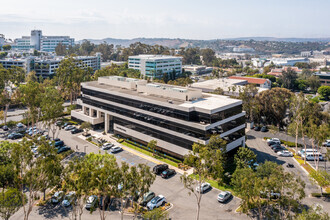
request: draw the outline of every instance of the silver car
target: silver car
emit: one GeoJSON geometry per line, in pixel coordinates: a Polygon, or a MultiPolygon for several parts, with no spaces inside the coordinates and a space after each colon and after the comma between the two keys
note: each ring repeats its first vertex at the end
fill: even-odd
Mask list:
{"type": "Polygon", "coordinates": [[[202,183],[201,186],[197,186],[196,189],[197,192],[203,193],[210,189],[211,189],[211,185],[208,183],[202,183]]]}
{"type": "Polygon", "coordinates": [[[225,191],[221,192],[218,196],[217,201],[222,203],[225,202],[230,198],[231,198],[232,195],[231,192],[228,191],[225,191]]]}

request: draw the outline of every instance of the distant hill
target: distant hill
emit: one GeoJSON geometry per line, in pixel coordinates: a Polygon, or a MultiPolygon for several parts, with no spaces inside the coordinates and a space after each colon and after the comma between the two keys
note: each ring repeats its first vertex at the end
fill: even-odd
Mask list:
{"type": "MultiPolygon", "coordinates": [[[[128,47],[131,44],[138,42],[145,44],[152,45],[160,45],[171,48],[190,47],[210,48],[217,52],[232,52],[232,48],[239,46],[250,47],[254,49],[256,53],[265,54],[277,53],[298,54],[302,51],[317,50],[322,50],[330,46],[330,38],[285,38],[263,37],[244,37],[240,38],[221,39],[205,40],[182,39],[178,38],[174,39],[166,38],[145,38],[123,39],[108,38],[102,39],[85,39],[95,44],[100,44],[104,42],[115,45],[120,45],[124,47],[128,47]]],[[[76,42],[79,44],[85,40],[81,40],[76,42]]]]}

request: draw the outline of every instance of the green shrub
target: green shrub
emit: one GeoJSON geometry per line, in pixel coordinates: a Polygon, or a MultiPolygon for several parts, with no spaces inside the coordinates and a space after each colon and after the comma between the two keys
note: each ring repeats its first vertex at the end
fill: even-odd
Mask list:
{"type": "Polygon", "coordinates": [[[118,139],[117,142],[119,143],[121,143],[125,140],[121,139],[118,139]]]}
{"type": "Polygon", "coordinates": [[[7,124],[8,127],[11,128],[16,126],[18,122],[14,121],[8,121],[7,124]]]}
{"type": "Polygon", "coordinates": [[[91,142],[92,141],[92,137],[90,137],[86,138],[87,141],[91,142]]]}

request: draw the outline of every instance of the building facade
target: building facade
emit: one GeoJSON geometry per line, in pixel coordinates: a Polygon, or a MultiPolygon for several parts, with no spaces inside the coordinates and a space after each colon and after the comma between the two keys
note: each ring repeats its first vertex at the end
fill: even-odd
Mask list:
{"type": "MultiPolygon", "coordinates": [[[[1,64],[7,69],[11,68],[12,66],[16,66],[24,68],[26,72],[35,71],[37,77],[41,76],[44,78],[53,77],[57,68],[59,67],[60,63],[66,57],[58,56],[52,57],[44,57],[40,58],[36,57],[31,57],[23,59],[11,59],[13,58],[8,59],[0,60],[0,64],[1,64]]],[[[82,56],[74,57],[80,67],[87,68],[89,67],[93,69],[93,71],[101,69],[101,53],[96,53],[96,56],[82,56]]]]}
{"type": "Polygon", "coordinates": [[[46,52],[54,52],[57,45],[60,43],[68,47],[70,46],[74,46],[74,38],[70,38],[69,36],[43,36],[41,30],[32,30],[30,36],[24,36],[20,38],[15,39],[15,44],[11,47],[15,50],[28,50],[33,49],[40,50],[46,52]]]}
{"type": "Polygon", "coordinates": [[[326,86],[330,86],[330,72],[319,72],[314,74],[319,77],[321,84],[322,85],[326,86]]]}
{"type": "Polygon", "coordinates": [[[245,146],[245,112],[242,111],[242,101],[223,96],[204,93],[199,89],[171,86],[164,84],[155,84],[147,83],[147,81],[116,76],[106,77],[99,77],[97,81],[81,83],[81,98],[77,100],[82,109],[71,111],[71,117],[79,121],[86,121],[92,124],[96,128],[104,128],[105,132],[113,133],[140,143],[145,144],[152,140],[157,140],[157,150],[163,153],[182,159],[192,148],[193,143],[198,142],[206,145],[212,135],[218,135],[222,138],[227,141],[227,152],[239,146],[245,146]]]}
{"type": "Polygon", "coordinates": [[[176,76],[181,74],[182,72],[182,57],[159,55],[140,55],[136,56],[129,56],[128,61],[128,67],[134,69],[139,70],[143,76],[146,76],[150,78],[162,78],[165,73],[169,75],[175,73],[176,76]]]}

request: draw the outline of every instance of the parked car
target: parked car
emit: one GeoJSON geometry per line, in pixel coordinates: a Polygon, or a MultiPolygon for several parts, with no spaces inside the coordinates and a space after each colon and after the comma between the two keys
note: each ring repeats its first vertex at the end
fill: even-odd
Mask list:
{"type": "Polygon", "coordinates": [[[149,202],[148,201],[147,208],[150,210],[154,210],[152,209],[157,208],[166,203],[166,199],[163,195],[159,195],[155,197],[149,202]]]}
{"type": "Polygon", "coordinates": [[[209,190],[211,189],[211,185],[208,183],[202,183],[201,186],[197,186],[196,189],[197,192],[204,193],[209,190]]]}
{"type": "Polygon", "coordinates": [[[72,125],[69,125],[65,127],[64,130],[67,131],[75,129],[76,127],[72,125]]]}
{"type": "Polygon", "coordinates": [[[276,138],[270,138],[272,139],[267,139],[267,143],[269,146],[273,144],[271,143],[275,144],[276,143],[281,144],[281,143],[280,139],[276,138]]]}
{"type": "Polygon", "coordinates": [[[21,123],[19,123],[15,126],[18,128],[23,128],[25,126],[21,123]]]}
{"type": "Polygon", "coordinates": [[[278,147],[282,146],[281,145],[280,143],[271,143],[273,144],[269,145],[271,148],[278,147]]]}
{"type": "Polygon", "coordinates": [[[327,140],[321,144],[325,147],[330,147],[330,139],[328,140],[327,140]]]}
{"type": "Polygon", "coordinates": [[[84,130],[77,128],[75,128],[71,130],[71,134],[75,134],[80,133],[84,130]]]}
{"type": "Polygon", "coordinates": [[[254,129],[256,131],[260,131],[261,128],[259,126],[255,126],[254,129]]]}
{"type": "Polygon", "coordinates": [[[74,203],[76,198],[76,193],[73,191],[72,191],[67,194],[65,196],[62,202],[62,205],[65,207],[67,207],[74,203]]]}
{"type": "Polygon", "coordinates": [[[96,208],[96,207],[98,203],[98,197],[95,195],[91,195],[93,196],[90,196],[87,198],[85,208],[88,210],[96,208]]]}
{"type": "Polygon", "coordinates": [[[323,159],[322,153],[316,152],[312,153],[308,152],[305,154],[304,152],[301,156],[304,160],[306,156],[306,160],[309,161],[320,159],[318,160],[322,161],[323,159]]]}
{"type": "Polygon", "coordinates": [[[61,147],[57,150],[57,154],[59,154],[70,150],[71,148],[67,146],[63,146],[61,147]]]}
{"type": "Polygon", "coordinates": [[[270,191],[272,192],[266,191],[267,192],[260,191],[260,196],[263,198],[277,199],[282,195],[278,192],[270,191]]]}
{"type": "Polygon", "coordinates": [[[62,191],[59,191],[55,192],[51,199],[51,203],[56,204],[60,202],[63,198],[64,196],[64,192],[62,191]]]}
{"type": "Polygon", "coordinates": [[[69,125],[73,125],[71,124],[73,123],[67,122],[63,124],[62,127],[63,129],[69,125]]]}
{"type": "Polygon", "coordinates": [[[146,206],[148,203],[149,202],[155,197],[155,193],[151,191],[148,192],[143,195],[143,199],[141,203],[139,203],[143,206],[146,206]]]}
{"type": "Polygon", "coordinates": [[[168,165],[166,164],[160,164],[156,165],[153,169],[153,173],[157,175],[162,173],[164,171],[168,169],[168,165]]]}
{"type": "Polygon", "coordinates": [[[8,129],[9,131],[8,126],[5,125],[1,128],[5,131],[8,131],[8,129]]]}
{"type": "MultiPolygon", "coordinates": [[[[54,143],[54,147],[60,148],[58,147],[64,146],[64,142],[60,140],[59,141],[55,141],[54,143]]],[[[52,146],[52,142],[50,142],[51,144],[52,146]]]]}
{"type": "Polygon", "coordinates": [[[164,178],[168,178],[176,174],[176,171],[173,169],[168,169],[166,170],[161,173],[161,177],[164,178]]]}
{"type": "Polygon", "coordinates": [[[287,150],[285,147],[281,146],[277,146],[272,148],[275,153],[276,153],[280,151],[287,150]]]}
{"type": "MultiPolygon", "coordinates": [[[[316,153],[319,152],[315,149],[310,148],[306,149],[306,153],[314,153],[312,152],[316,153]]],[[[301,156],[304,154],[305,154],[305,149],[301,149],[303,150],[298,151],[298,155],[301,156]]]]}
{"type": "Polygon", "coordinates": [[[218,202],[224,203],[225,202],[232,197],[232,196],[231,192],[227,191],[224,191],[220,193],[217,198],[218,202]]]}
{"type": "Polygon", "coordinates": [[[293,155],[293,153],[287,150],[285,150],[281,151],[277,152],[277,153],[279,156],[288,157],[292,157],[293,155]]]}
{"type": "Polygon", "coordinates": [[[109,196],[105,196],[105,199],[104,196],[100,196],[99,201],[99,207],[101,210],[105,208],[106,211],[107,207],[109,207],[110,203],[111,200],[109,196]]]}
{"type": "Polygon", "coordinates": [[[110,152],[112,153],[116,153],[122,151],[122,148],[119,146],[113,146],[112,148],[111,146],[110,152]]]}
{"type": "Polygon", "coordinates": [[[107,150],[112,149],[110,148],[114,146],[115,145],[110,143],[107,143],[103,144],[103,145],[101,149],[103,150],[107,150]]]}
{"type": "Polygon", "coordinates": [[[262,126],[264,127],[261,127],[260,131],[263,132],[267,132],[268,130],[267,126],[262,126]]]}
{"type": "Polygon", "coordinates": [[[11,140],[19,139],[23,137],[23,135],[19,133],[12,133],[8,135],[8,139],[13,139],[11,140]]]}
{"type": "Polygon", "coordinates": [[[289,163],[285,166],[289,168],[294,168],[294,165],[290,163],[289,163]]]}

